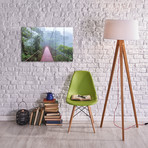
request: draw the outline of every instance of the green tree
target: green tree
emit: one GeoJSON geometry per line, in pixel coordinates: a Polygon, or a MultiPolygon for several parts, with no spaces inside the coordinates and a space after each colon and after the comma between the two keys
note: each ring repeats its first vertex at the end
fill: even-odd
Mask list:
{"type": "Polygon", "coordinates": [[[21,34],[22,32],[22,61],[37,61],[41,59],[39,59],[41,56],[41,52],[37,52],[37,51],[42,49],[40,45],[40,43],[42,39],[42,31],[39,30],[39,28],[35,29],[26,27],[22,27],[21,32],[22,30],[21,34]],[[33,56],[31,55],[36,54],[33,56]]]}
{"type": "Polygon", "coordinates": [[[72,61],[73,57],[73,48],[71,47],[66,46],[62,45],[61,45],[57,47],[57,51],[56,54],[57,54],[55,59],[57,60],[55,61],[72,61]]]}
{"type": "Polygon", "coordinates": [[[40,45],[41,37],[40,36],[36,36],[35,38],[34,36],[34,40],[33,45],[35,49],[35,51],[39,50],[40,49],[40,45]]]}

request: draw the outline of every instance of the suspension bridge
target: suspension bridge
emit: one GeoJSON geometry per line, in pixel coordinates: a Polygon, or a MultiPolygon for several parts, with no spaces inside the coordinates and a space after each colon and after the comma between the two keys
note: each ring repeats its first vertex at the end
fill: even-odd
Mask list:
{"type": "Polygon", "coordinates": [[[44,49],[43,54],[41,60],[43,62],[53,62],[54,61],[51,53],[50,47],[46,46],[44,49]]]}

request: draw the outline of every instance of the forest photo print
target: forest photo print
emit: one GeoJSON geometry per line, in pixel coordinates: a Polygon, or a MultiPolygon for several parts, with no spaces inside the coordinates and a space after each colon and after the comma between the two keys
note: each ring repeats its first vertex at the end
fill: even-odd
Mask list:
{"type": "Polygon", "coordinates": [[[38,61],[45,62],[68,61],[72,61],[73,59],[73,28],[71,27],[22,27],[21,29],[22,49],[22,61],[38,61]]]}

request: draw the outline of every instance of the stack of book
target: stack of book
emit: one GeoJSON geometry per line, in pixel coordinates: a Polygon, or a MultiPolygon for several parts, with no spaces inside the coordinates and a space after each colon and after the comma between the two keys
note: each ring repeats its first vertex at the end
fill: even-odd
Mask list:
{"type": "Polygon", "coordinates": [[[44,99],[43,101],[45,109],[45,115],[44,117],[46,126],[47,125],[62,125],[62,121],[60,111],[59,113],[58,101],[55,99],[51,100],[51,101],[44,99]]]}
{"type": "Polygon", "coordinates": [[[29,124],[32,125],[41,125],[43,123],[44,119],[44,108],[36,107],[38,108],[33,109],[33,110],[30,115],[30,119],[29,124]]]}

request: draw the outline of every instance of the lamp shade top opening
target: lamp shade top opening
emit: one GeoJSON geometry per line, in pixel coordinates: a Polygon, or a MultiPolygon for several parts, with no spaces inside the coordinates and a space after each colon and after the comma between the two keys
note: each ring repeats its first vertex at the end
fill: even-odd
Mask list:
{"type": "Polygon", "coordinates": [[[138,21],[134,20],[108,20],[108,18],[105,22],[104,33],[104,39],[108,39],[123,40],[135,40],[139,39],[138,26],[138,21]]]}

